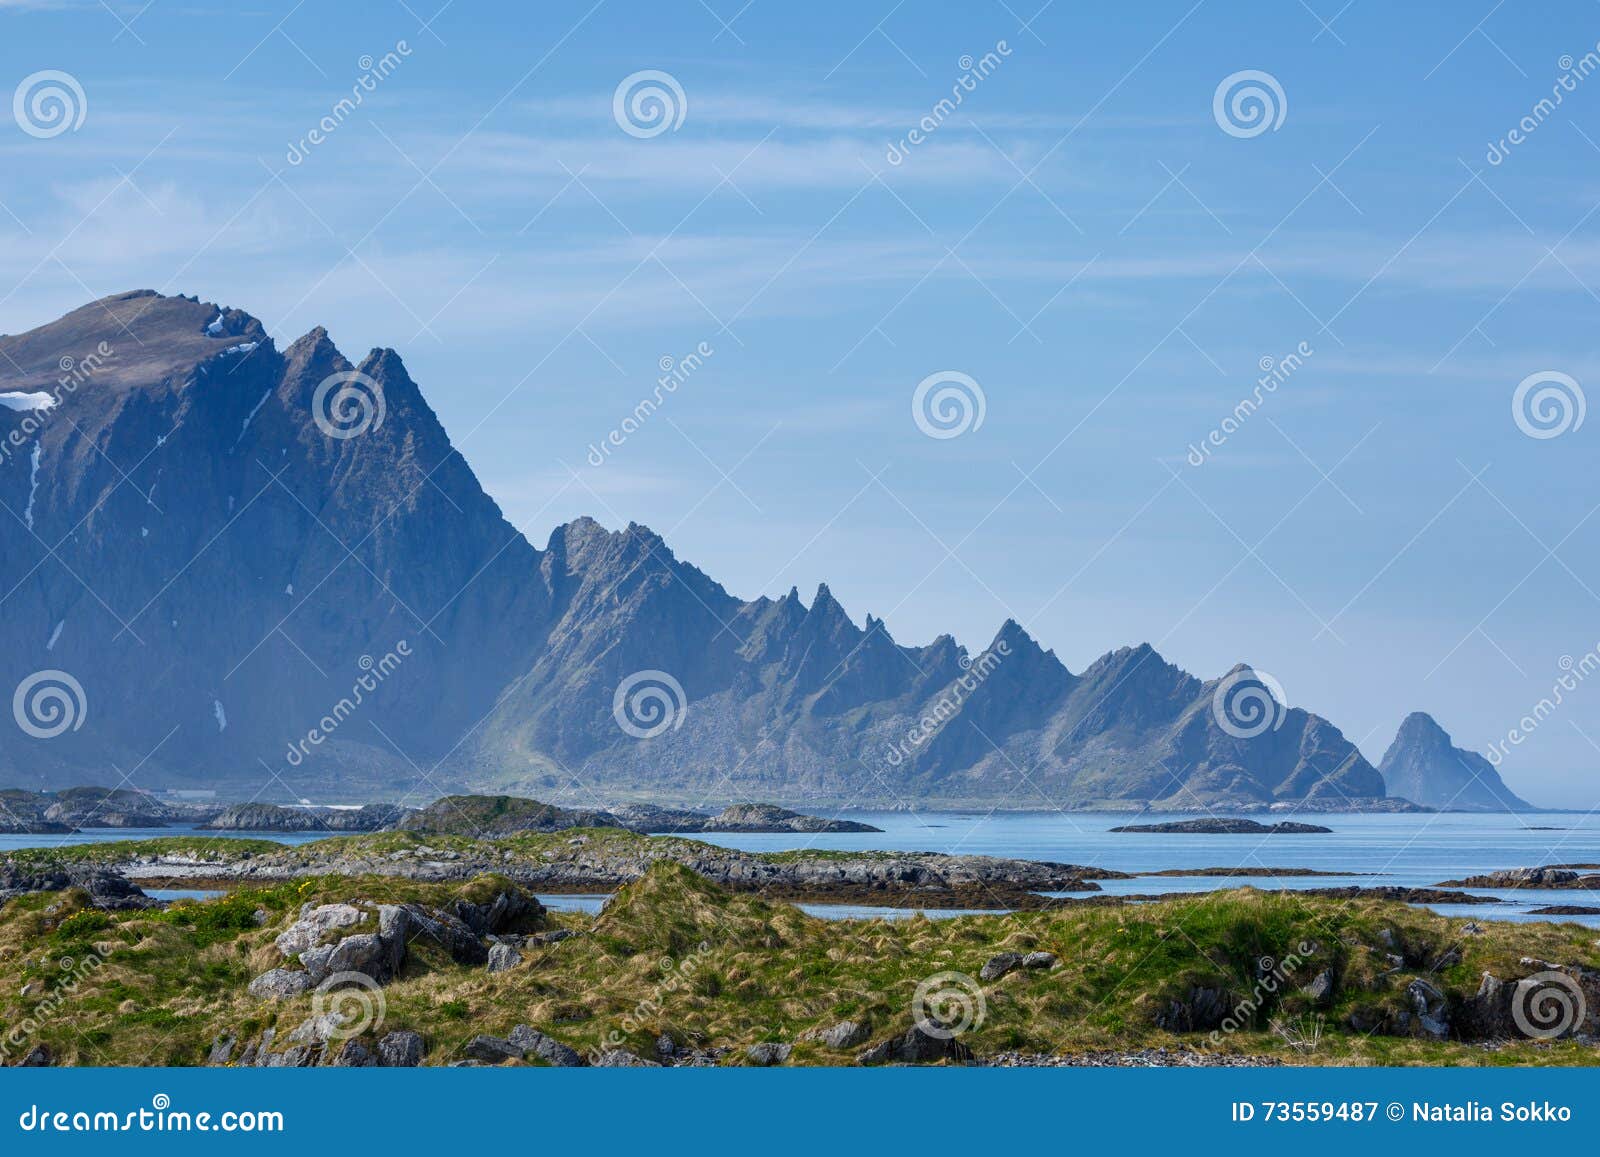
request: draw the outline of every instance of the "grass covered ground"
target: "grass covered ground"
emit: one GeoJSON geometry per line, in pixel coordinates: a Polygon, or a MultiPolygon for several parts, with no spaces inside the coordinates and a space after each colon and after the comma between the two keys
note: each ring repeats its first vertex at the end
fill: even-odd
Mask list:
{"type": "MultiPolygon", "coordinates": [[[[1158,903],[932,920],[834,922],[811,918],[791,906],[723,891],[677,864],[660,864],[620,893],[599,917],[547,914],[541,925],[582,933],[555,944],[526,947],[522,964],[500,973],[454,964],[438,950],[416,942],[399,977],[384,990],[383,1031],[414,1029],[426,1037],[430,1065],[458,1060],[466,1040],[528,1023],[587,1054],[618,1046],[651,1058],[663,1033],[685,1048],[728,1048],[727,1063],[743,1063],[745,1047],[763,1041],[798,1042],[789,1063],[851,1063],[857,1049],[834,1053],[802,1036],[844,1020],[870,1020],[873,1042],[907,1030],[917,985],[936,973],[963,973],[967,1007],[981,1010],[960,1040],[982,1057],[1010,1051],[1043,1054],[1189,1044],[1228,1054],[1274,1055],[1292,1063],[1590,1064],[1596,1050],[1570,1042],[1486,1046],[1354,1032],[1347,1025],[1352,1012],[1370,1022],[1405,1007],[1408,981],[1423,975],[1457,1001],[1473,995],[1485,970],[1503,978],[1526,974],[1521,957],[1600,966],[1594,931],[1577,925],[1480,923],[1481,935],[1464,934],[1465,922],[1378,901],[1345,902],[1244,889],[1158,903]],[[1198,987],[1224,990],[1229,1002],[1254,1001],[1237,1032],[1172,1034],[1156,1026],[1157,1013],[1198,987]],[[1054,952],[1059,961],[1051,971],[1016,971],[990,984],[974,979],[997,952],[1054,952]],[[1335,994],[1321,1007],[1298,988],[1326,969],[1338,977],[1335,994]],[[1262,991],[1272,970],[1285,979],[1262,991]]],[[[246,994],[249,979],[284,962],[272,942],[305,904],[358,899],[443,906],[456,897],[483,898],[509,882],[484,876],[464,884],[423,884],[391,878],[321,877],[238,891],[208,902],[179,902],[164,911],[100,912],[76,892],[27,895],[0,908],[0,1023],[48,1046],[58,1064],[189,1065],[204,1063],[213,1038],[227,1030],[244,1039],[275,1025],[283,1035],[311,1014],[311,995],[272,1004],[246,994]]]]}

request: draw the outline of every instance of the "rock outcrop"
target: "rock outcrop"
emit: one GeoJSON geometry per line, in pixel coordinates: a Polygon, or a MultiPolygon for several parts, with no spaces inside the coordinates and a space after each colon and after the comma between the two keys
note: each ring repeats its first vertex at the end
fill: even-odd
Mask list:
{"type": "Polygon", "coordinates": [[[91,907],[109,911],[142,909],[160,907],[160,902],[147,896],[141,889],[122,874],[95,866],[21,867],[7,860],[0,860],[0,903],[31,893],[62,891],[69,888],[80,888],[85,891],[91,907]]]}
{"type": "Polygon", "coordinates": [[[395,978],[415,941],[428,941],[442,949],[458,964],[483,965],[491,960],[491,946],[483,938],[537,921],[544,909],[535,898],[516,888],[500,889],[486,905],[457,900],[448,910],[413,904],[376,904],[364,901],[304,905],[296,918],[273,942],[286,961],[299,963],[299,969],[285,966],[271,969],[251,980],[248,991],[259,999],[281,1000],[296,996],[310,989],[370,982],[370,986],[384,986],[395,978]]]}
{"type": "Polygon", "coordinates": [[[1566,865],[1505,869],[1443,882],[1437,887],[1452,888],[1567,890],[1595,891],[1600,888],[1600,865],[1566,865]]]}

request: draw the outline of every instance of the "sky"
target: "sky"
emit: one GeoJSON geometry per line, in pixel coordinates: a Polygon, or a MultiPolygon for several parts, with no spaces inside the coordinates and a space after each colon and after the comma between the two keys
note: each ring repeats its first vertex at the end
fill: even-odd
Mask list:
{"type": "Polygon", "coordinates": [[[949,632],[976,650],[1012,617],[1077,672],[1106,650],[1143,642],[1205,679],[1246,661],[1274,678],[1289,702],[1329,717],[1376,763],[1407,713],[1428,710],[1465,748],[1503,748],[1507,786],[1539,804],[1589,807],[1600,759],[1600,690],[1577,676],[1600,641],[1600,418],[1583,423],[1584,388],[1600,380],[1600,7],[1544,4],[1537,22],[1489,0],[1391,5],[1371,0],[1087,6],[1037,0],[780,4],[767,0],[347,3],[0,0],[0,95],[18,93],[0,128],[0,332],[22,332],[102,295],[138,288],[197,295],[259,316],[281,347],[320,323],[353,361],[374,346],[397,349],[484,486],[537,546],[556,524],[585,513],[616,529],[637,520],[741,598],[829,586],[859,624],[870,611],[909,645],[949,632]],[[1566,675],[1559,709],[1521,723],[1566,675]]]}

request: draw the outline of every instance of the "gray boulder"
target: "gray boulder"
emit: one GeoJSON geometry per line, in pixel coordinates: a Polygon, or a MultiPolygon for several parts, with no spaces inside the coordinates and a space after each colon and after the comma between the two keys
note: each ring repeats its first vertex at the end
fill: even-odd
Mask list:
{"type": "Polygon", "coordinates": [[[825,1047],[835,1050],[844,1050],[863,1044],[870,1037],[871,1031],[870,1023],[866,1021],[847,1021],[839,1023],[823,1031],[818,1038],[825,1047]]]}
{"type": "Polygon", "coordinates": [[[275,943],[285,957],[295,957],[319,945],[326,934],[357,925],[368,918],[368,914],[351,903],[337,903],[321,905],[305,904],[294,924],[277,937],[275,943]]]}
{"type": "Polygon", "coordinates": [[[755,1065],[762,1067],[769,1067],[785,1063],[791,1054],[793,1046],[787,1043],[765,1042],[750,1046],[746,1051],[747,1058],[755,1065]]]}
{"type": "Polygon", "coordinates": [[[297,1044],[325,1044],[335,1038],[347,1019],[345,1015],[336,1011],[330,1011],[306,1019],[288,1035],[287,1040],[297,1044]]]}
{"type": "Polygon", "coordinates": [[[554,1067],[587,1067],[587,1062],[580,1053],[559,1041],[526,1025],[517,1025],[509,1035],[509,1042],[522,1050],[525,1056],[536,1056],[554,1067]]]}
{"type": "Polygon", "coordinates": [[[1332,998],[1334,991],[1334,978],[1331,970],[1324,969],[1303,989],[1306,996],[1318,1004],[1325,1004],[1332,998]]]}
{"type": "Polygon", "coordinates": [[[1484,971],[1476,994],[1462,1003],[1455,1018],[1457,1030],[1464,1040],[1501,1040],[1512,1039],[1521,1035],[1516,1029],[1512,1015],[1512,989],[1493,974],[1484,971]]]}
{"type": "Polygon", "coordinates": [[[646,1060],[627,1050],[619,1049],[612,1049],[603,1052],[596,1063],[596,1067],[663,1067],[657,1062],[646,1060]]]}
{"type": "Polygon", "coordinates": [[[520,889],[500,891],[488,904],[476,904],[461,900],[454,901],[449,912],[479,936],[485,936],[505,931],[523,919],[544,914],[543,906],[534,898],[520,889]]]}
{"type": "Polygon", "coordinates": [[[263,1067],[267,1065],[270,1047],[276,1035],[276,1030],[272,1028],[264,1029],[258,1040],[253,1040],[249,1043],[240,1059],[240,1066],[248,1066],[263,1067]]]}
{"type": "Polygon", "coordinates": [[[222,1066],[227,1064],[237,1043],[237,1035],[225,1029],[214,1038],[211,1049],[207,1058],[207,1065],[222,1066]]]}
{"type": "Polygon", "coordinates": [[[1449,1014],[1447,997],[1436,985],[1418,977],[1407,986],[1406,995],[1412,1006],[1416,1027],[1421,1034],[1437,1040],[1442,1040],[1449,1036],[1449,1014]]]}
{"type": "Polygon", "coordinates": [[[1053,968],[1057,962],[1057,958],[1055,954],[1045,951],[1034,951],[1023,956],[1021,965],[1024,969],[1035,970],[1047,970],[1053,968]]]}
{"type": "Polygon", "coordinates": [[[507,1060],[522,1059],[523,1049],[506,1039],[480,1034],[470,1039],[463,1048],[463,1052],[470,1058],[491,1063],[499,1063],[507,1060]]]}
{"type": "Polygon", "coordinates": [[[275,968],[254,978],[247,987],[248,993],[256,998],[277,1000],[289,998],[303,993],[312,987],[315,982],[310,974],[304,971],[275,968]]]}
{"type": "Polygon", "coordinates": [[[931,1022],[926,1029],[923,1025],[914,1025],[902,1036],[892,1038],[862,1052],[857,1057],[858,1064],[867,1065],[902,1063],[909,1064],[942,1061],[968,1062],[973,1059],[973,1051],[936,1023],[931,1022]]]}
{"type": "Polygon", "coordinates": [[[402,942],[409,940],[413,930],[411,913],[405,906],[384,904],[378,907],[378,935],[386,940],[398,940],[402,942]]]}
{"type": "Polygon", "coordinates": [[[320,984],[326,977],[346,973],[361,973],[372,978],[380,984],[388,984],[400,967],[400,958],[405,950],[405,941],[388,941],[370,930],[347,936],[332,947],[319,947],[301,956],[301,961],[320,984]]]}
{"type": "Polygon", "coordinates": [[[984,964],[980,972],[980,981],[991,982],[999,979],[1021,966],[1024,958],[1021,954],[1014,952],[1005,952],[992,957],[984,964]]]}
{"type": "Polygon", "coordinates": [[[521,962],[523,958],[520,952],[509,944],[497,943],[488,948],[487,970],[490,974],[509,970],[521,962]]]}
{"type": "Polygon", "coordinates": [[[405,1030],[398,1030],[389,1033],[378,1042],[378,1063],[385,1067],[416,1067],[421,1064],[425,1051],[425,1043],[421,1035],[413,1031],[405,1030]]]}
{"type": "Polygon", "coordinates": [[[488,959],[488,950],[471,927],[454,914],[427,910],[418,905],[410,904],[404,906],[409,916],[416,937],[429,940],[445,949],[456,963],[472,966],[485,965],[488,959]]]}
{"type": "Polygon", "coordinates": [[[357,1039],[352,1038],[347,1040],[332,1062],[335,1067],[373,1067],[379,1064],[378,1060],[364,1044],[357,1039]]]}
{"type": "Polygon", "coordinates": [[[53,1058],[47,1045],[40,1043],[34,1046],[18,1063],[18,1067],[49,1067],[53,1065],[53,1058]]]}

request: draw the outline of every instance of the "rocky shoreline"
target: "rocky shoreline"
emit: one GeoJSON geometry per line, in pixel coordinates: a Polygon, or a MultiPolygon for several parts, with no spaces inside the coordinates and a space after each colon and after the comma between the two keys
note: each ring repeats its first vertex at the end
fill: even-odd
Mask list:
{"type": "MultiPolygon", "coordinates": [[[[644,836],[621,829],[594,828],[483,839],[397,831],[339,836],[291,847],[264,841],[175,838],[33,850],[0,857],[0,900],[11,878],[61,879],[62,874],[90,865],[144,888],[218,890],[328,877],[378,877],[432,884],[462,882],[493,872],[531,890],[553,894],[610,894],[645,875],[657,863],[677,863],[717,886],[791,903],[866,906],[908,910],[1039,911],[1085,905],[1114,906],[1165,901],[1216,893],[1157,891],[1104,895],[1098,881],[1209,876],[1267,880],[1350,875],[1313,869],[1257,867],[1176,869],[1131,874],[1081,865],[974,855],[808,850],[757,854],[673,836],[644,836]]],[[[1369,899],[1417,905],[1493,905],[1502,901],[1464,888],[1544,888],[1584,890],[1600,882],[1576,866],[1508,870],[1427,887],[1362,884],[1291,889],[1298,895],[1351,901],[1369,899]]],[[[1590,915],[1580,904],[1541,908],[1537,915],[1590,915]]]]}
{"type": "Polygon", "coordinates": [[[0,1061],[9,1065],[166,1064],[238,1067],[678,1067],[723,1066],[1242,1067],[1326,1063],[1592,1063],[1600,1027],[1600,979],[1592,932],[1568,924],[1510,925],[1442,917],[1372,896],[1255,891],[1172,895],[1150,904],[1104,895],[1061,900],[1048,910],[950,921],[911,920],[850,925],[814,919],[786,904],[712,884],[685,864],[656,858],[597,913],[549,911],[527,887],[498,872],[430,882],[392,875],[256,877],[224,898],[156,903],[104,863],[4,868],[0,882],[0,1012],[7,1023],[35,1025],[0,1061]],[[1582,997],[1546,1039],[1530,1039],[1525,1012],[1559,992],[1582,997]],[[71,1001],[51,995],[62,958],[115,964],[74,972],[71,1001]]]}
{"type": "Polygon", "coordinates": [[[330,876],[377,876],[432,883],[463,881],[494,872],[532,889],[553,892],[610,892],[643,876],[655,862],[677,862],[719,886],[799,900],[883,903],[886,898],[915,898],[921,907],[953,906],[1014,907],[1037,892],[1093,892],[1101,879],[1126,878],[1123,874],[1085,866],[983,856],[913,853],[805,851],[769,854],[748,853],[675,837],[646,837],[618,830],[594,829],[578,832],[478,840],[405,832],[333,838],[291,848],[229,848],[223,840],[195,848],[171,840],[122,852],[110,844],[88,851],[100,864],[137,882],[173,887],[270,882],[330,876]]]}
{"type": "Polygon", "coordinates": [[[1500,870],[1490,873],[1441,882],[1438,887],[1462,887],[1518,890],[1523,889],[1579,890],[1600,891],[1600,865],[1588,864],[1573,864],[1500,870]]]}

